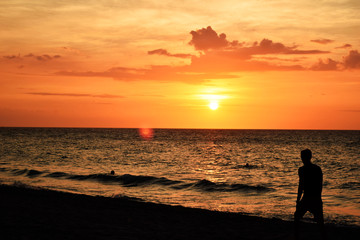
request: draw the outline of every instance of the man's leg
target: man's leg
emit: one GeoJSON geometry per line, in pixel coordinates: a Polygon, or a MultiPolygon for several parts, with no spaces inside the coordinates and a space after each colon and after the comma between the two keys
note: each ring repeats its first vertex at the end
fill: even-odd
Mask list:
{"type": "Polygon", "coordinates": [[[299,223],[301,218],[303,217],[307,210],[306,209],[303,203],[303,202],[300,201],[297,205],[296,208],[296,210],[294,214],[294,236],[295,240],[298,240],[299,238],[299,223]]]}
{"type": "Polygon", "coordinates": [[[314,213],[314,217],[316,221],[322,236],[322,239],[325,240],[327,239],[327,235],[325,230],[324,221],[323,212],[322,205],[320,210],[316,213],[314,213]]]}

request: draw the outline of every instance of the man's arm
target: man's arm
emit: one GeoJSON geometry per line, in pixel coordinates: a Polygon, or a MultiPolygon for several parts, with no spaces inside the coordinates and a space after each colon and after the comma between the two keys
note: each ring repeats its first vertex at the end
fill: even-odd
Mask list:
{"type": "Polygon", "coordinates": [[[304,180],[301,168],[300,167],[298,172],[299,176],[299,181],[298,190],[296,203],[298,203],[300,200],[304,190],[304,180]]]}

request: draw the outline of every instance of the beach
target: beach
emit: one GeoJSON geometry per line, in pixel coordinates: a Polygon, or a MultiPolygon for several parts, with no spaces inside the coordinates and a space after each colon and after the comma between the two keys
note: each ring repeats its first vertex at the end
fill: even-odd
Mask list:
{"type": "MultiPolygon", "coordinates": [[[[292,232],[292,222],[278,219],[270,219],[251,216],[238,213],[231,213],[189,208],[144,202],[138,199],[124,197],[120,198],[98,197],[13,185],[0,185],[1,239],[293,239],[292,232]]],[[[330,239],[356,239],[360,234],[360,227],[325,225],[330,239]]],[[[309,223],[302,223],[300,227],[302,232],[300,239],[320,239],[320,235],[315,224],[309,223]]]]}

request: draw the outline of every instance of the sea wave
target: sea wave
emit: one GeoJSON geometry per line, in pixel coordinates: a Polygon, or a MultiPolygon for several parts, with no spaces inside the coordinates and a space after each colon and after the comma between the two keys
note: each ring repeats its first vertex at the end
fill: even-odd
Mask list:
{"type": "Polygon", "coordinates": [[[245,165],[238,165],[231,167],[234,169],[254,169],[263,168],[263,166],[253,165],[247,164],[243,164],[245,165]]]}
{"type": "Polygon", "coordinates": [[[253,186],[245,184],[236,184],[218,183],[214,183],[214,182],[204,179],[199,181],[194,184],[194,187],[206,191],[212,192],[221,191],[225,192],[242,191],[247,191],[266,192],[273,191],[274,189],[267,187],[259,185],[255,186],[253,186]]]}
{"type": "Polygon", "coordinates": [[[343,184],[339,187],[342,189],[358,190],[360,189],[360,182],[348,182],[343,184]]]}
{"type": "Polygon", "coordinates": [[[18,176],[22,175],[31,178],[40,177],[72,180],[81,181],[95,181],[106,184],[118,184],[127,187],[141,187],[157,185],[169,187],[175,190],[186,190],[184,189],[198,190],[208,192],[246,192],[253,191],[251,192],[262,193],[272,191],[275,189],[268,187],[259,185],[255,186],[245,184],[233,183],[218,183],[203,179],[192,182],[188,182],[177,180],[173,180],[163,177],[125,174],[121,175],[104,174],[103,173],[83,175],[79,174],[71,174],[63,172],[56,172],[40,171],[33,169],[14,169],[0,168],[0,171],[4,172],[8,172],[13,175],[18,176]]]}

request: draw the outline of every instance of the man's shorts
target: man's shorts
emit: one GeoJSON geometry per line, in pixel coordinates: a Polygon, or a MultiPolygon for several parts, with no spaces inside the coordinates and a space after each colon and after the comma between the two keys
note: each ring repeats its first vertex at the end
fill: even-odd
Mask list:
{"type": "Polygon", "coordinates": [[[299,219],[303,217],[306,212],[308,211],[314,215],[314,219],[318,222],[319,221],[323,221],[323,207],[322,200],[320,199],[304,198],[300,200],[296,207],[295,215],[295,219],[299,219]]]}

